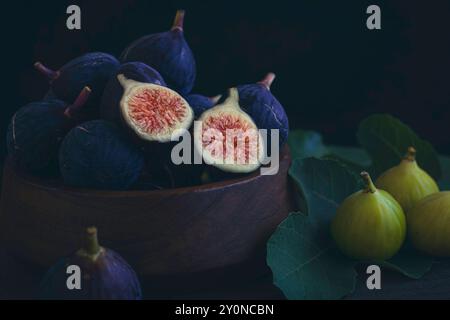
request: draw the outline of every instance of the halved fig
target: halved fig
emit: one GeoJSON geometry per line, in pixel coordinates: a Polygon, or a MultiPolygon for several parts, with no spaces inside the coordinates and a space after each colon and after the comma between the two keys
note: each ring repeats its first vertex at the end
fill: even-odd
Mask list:
{"type": "Polygon", "coordinates": [[[124,93],[120,102],[120,107],[122,118],[126,125],[131,128],[137,136],[144,140],[150,141],[165,142],[171,141],[171,137],[177,137],[183,133],[176,130],[183,129],[189,129],[193,120],[193,111],[185,99],[180,95],[171,89],[158,85],[150,83],[144,83],[128,79],[121,73],[117,77],[124,89],[124,93]]]}
{"type": "Polygon", "coordinates": [[[205,162],[227,172],[244,173],[253,171],[260,167],[262,158],[265,153],[263,141],[257,127],[250,116],[242,110],[239,105],[239,96],[237,88],[231,88],[227,99],[222,103],[204,112],[199,119],[200,123],[194,126],[194,144],[198,153],[201,154],[205,162]]]}

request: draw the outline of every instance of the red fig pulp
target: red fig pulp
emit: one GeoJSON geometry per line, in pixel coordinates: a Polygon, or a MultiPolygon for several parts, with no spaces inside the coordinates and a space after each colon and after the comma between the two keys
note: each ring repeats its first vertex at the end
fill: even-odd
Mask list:
{"type": "Polygon", "coordinates": [[[120,105],[123,120],[140,138],[150,141],[166,142],[171,141],[172,136],[176,137],[180,135],[179,129],[188,129],[193,121],[193,112],[189,105],[184,98],[174,91],[168,88],[159,85],[148,83],[143,83],[128,79],[124,75],[120,74],[117,78],[124,88],[124,93],[121,100],[120,105]]]}
{"type": "Polygon", "coordinates": [[[254,171],[261,165],[260,161],[264,153],[262,139],[255,124],[249,115],[240,109],[238,92],[236,88],[232,88],[227,99],[222,103],[204,112],[199,119],[202,125],[196,125],[194,131],[195,146],[198,152],[202,155],[205,162],[227,172],[233,172],[242,173],[254,171]]]}

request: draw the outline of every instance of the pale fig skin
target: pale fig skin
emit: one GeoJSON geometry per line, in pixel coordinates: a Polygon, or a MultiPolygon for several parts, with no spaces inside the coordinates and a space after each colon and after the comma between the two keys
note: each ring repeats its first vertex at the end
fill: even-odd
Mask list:
{"type": "Polygon", "coordinates": [[[406,236],[406,219],[403,211],[400,205],[390,194],[383,190],[376,189],[367,173],[362,173],[363,178],[366,180],[366,188],[355,193],[346,198],[339,207],[331,225],[331,233],[338,247],[343,253],[351,258],[358,260],[370,260],[381,261],[389,259],[397,253],[403,244],[406,236]]]}
{"type": "Polygon", "coordinates": [[[428,195],[439,192],[439,187],[432,177],[422,169],[420,168],[415,159],[415,148],[410,147],[407,154],[399,165],[389,169],[385,172],[376,180],[375,185],[379,188],[389,192],[400,204],[406,213],[419,201],[428,195]]]}
{"type": "Polygon", "coordinates": [[[408,213],[407,219],[409,236],[413,245],[419,250],[427,254],[439,257],[450,257],[450,191],[443,191],[427,196],[416,204],[408,213]]]}

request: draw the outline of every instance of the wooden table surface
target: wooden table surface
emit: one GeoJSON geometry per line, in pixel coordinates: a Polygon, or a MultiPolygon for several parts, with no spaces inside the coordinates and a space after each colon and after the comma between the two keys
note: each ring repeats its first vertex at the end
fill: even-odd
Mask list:
{"type": "MultiPolygon", "coordinates": [[[[450,260],[445,260],[434,264],[432,270],[419,280],[410,279],[390,270],[382,270],[382,289],[370,291],[365,286],[365,275],[360,271],[355,291],[348,299],[450,299],[450,260]]],[[[271,276],[269,274],[247,282],[231,283],[222,286],[198,291],[194,290],[187,293],[174,292],[169,294],[160,295],[153,293],[146,298],[163,299],[279,299],[284,299],[282,292],[272,284],[271,276]]],[[[0,299],[32,299],[36,297],[36,290],[44,270],[38,271],[13,258],[4,250],[0,248],[0,299]]]]}

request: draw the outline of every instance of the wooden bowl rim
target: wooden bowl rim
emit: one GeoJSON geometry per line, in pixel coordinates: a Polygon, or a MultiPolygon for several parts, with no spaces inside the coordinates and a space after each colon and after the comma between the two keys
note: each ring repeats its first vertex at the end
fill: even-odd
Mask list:
{"type": "MultiPolygon", "coordinates": [[[[101,196],[105,197],[112,196],[126,196],[131,197],[151,195],[166,195],[174,193],[180,194],[185,193],[190,193],[212,191],[219,189],[230,188],[242,184],[249,183],[263,176],[259,174],[258,170],[243,177],[205,184],[186,187],[172,188],[157,190],[105,190],[69,187],[62,184],[53,184],[46,180],[18,170],[14,166],[11,158],[7,157],[5,164],[14,174],[25,183],[40,189],[55,192],[60,192],[77,195],[101,196]]],[[[290,160],[290,152],[289,147],[287,144],[281,149],[279,162],[290,160]]]]}

